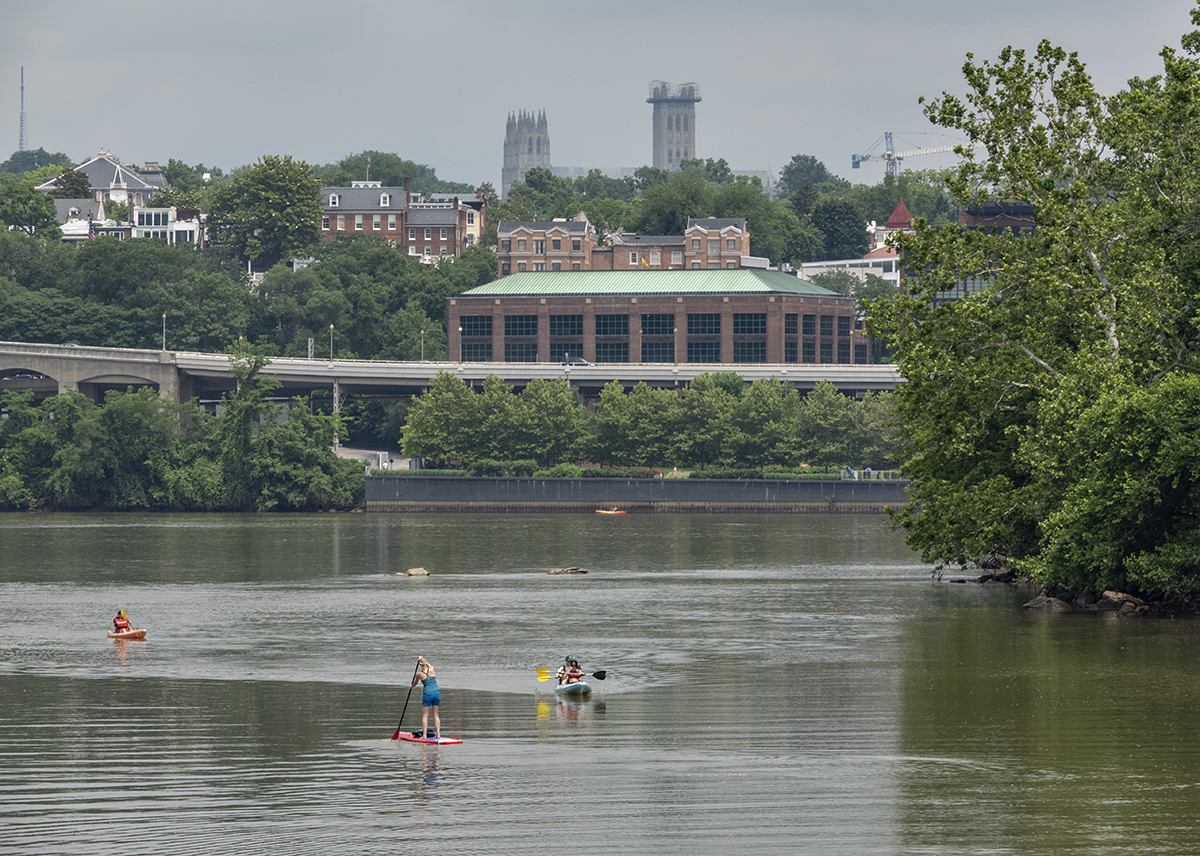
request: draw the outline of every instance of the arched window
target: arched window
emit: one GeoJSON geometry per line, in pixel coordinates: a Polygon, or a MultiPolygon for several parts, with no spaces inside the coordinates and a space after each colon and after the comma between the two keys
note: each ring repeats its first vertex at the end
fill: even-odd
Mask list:
{"type": "Polygon", "coordinates": [[[528,143],[527,154],[533,154],[533,138],[531,135],[528,139],[528,143]]]}
{"type": "Polygon", "coordinates": [[[688,130],[688,117],[685,115],[683,118],[683,130],[686,131],[688,130]]]}
{"type": "Polygon", "coordinates": [[[539,156],[542,152],[542,139],[539,135],[536,140],[536,151],[539,156]]]}
{"type": "Polygon", "coordinates": [[[673,130],[673,116],[670,114],[668,114],[667,119],[667,130],[669,131],[673,130]]]}

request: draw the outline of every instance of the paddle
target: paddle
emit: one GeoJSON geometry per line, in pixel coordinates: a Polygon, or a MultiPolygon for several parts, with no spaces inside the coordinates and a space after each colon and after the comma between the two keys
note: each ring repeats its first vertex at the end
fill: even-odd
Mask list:
{"type": "MultiPolygon", "coordinates": [[[[556,672],[540,668],[536,668],[539,682],[544,682],[557,677],[556,672]]],[[[593,677],[598,680],[605,680],[607,672],[604,669],[584,676],[593,677]]]]}
{"type": "Polygon", "coordinates": [[[418,659],[412,681],[410,681],[410,686],[398,725],[397,729],[391,738],[393,740],[398,740],[400,733],[403,720],[411,694],[412,690],[415,685],[415,681],[417,673],[420,669],[420,659],[418,659]]]}

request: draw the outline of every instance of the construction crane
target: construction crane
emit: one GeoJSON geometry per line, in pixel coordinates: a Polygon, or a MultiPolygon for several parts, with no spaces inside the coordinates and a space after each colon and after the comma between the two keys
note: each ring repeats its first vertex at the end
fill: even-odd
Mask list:
{"type": "Polygon", "coordinates": [[[906,157],[953,152],[961,143],[953,145],[919,148],[903,152],[896,152],[893,143],[893,137],[892,132],[885,132],[883,136],[885,151],[880,154],[869,153],[865,155],[852,154],[852,168],[857,169],[862,162],[873,161],[886,161],[886,173],[894,175],[899,173],[901,161],[906,157]]]}

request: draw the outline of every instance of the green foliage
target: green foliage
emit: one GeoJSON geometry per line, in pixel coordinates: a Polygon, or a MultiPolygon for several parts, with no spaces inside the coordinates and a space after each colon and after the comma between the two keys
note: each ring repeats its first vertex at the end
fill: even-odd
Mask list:
{"type": "Polygon", "coordinates": [[[850,183],[830,173],[823,163],[811,155],[796,154],[780,172],[778,190],[781,197],[788,197],[805,187],[812,187],[815,191],[824,193],[837,192],[848,188],[850,183]]]}
{"type": "Polygon", "coordinates": [[[61,229],[58,224],[56,209],[52,198],[35,191],[31,185],[14,183],[0,187],[0,223],[31,236],[35,235],[53,241],[61,238],[61,229]]]}
{"type": "Polygon", "coordinates": [[[55,189],[49,194],[55,198],[68,199],[92,199],[92,190],[90,181],[86,174],[76,169],[69,169],[55,180],[55,189]]]}
{"type": "MultiPolygon", "coordinates": [[[[967,95],[937,98],[926,110],[932,121],[964,134],[973,145],[947,185],[961,206],[1014,198],[1034,206],[1034,230],[1028,233],[919,227],[898,242],[912,272],[907,293],[875,309],[870,323],[895,345],[905,382],[896,392],[898,414],[906,430],[905,472],[915,478],[914,502],[899,516],[909,541],[931,562],[967,564],[999,556],[1029,570],[1043,583],[1065,582],[1079,588],[1128,587],[1146,592],[1197,587],[1192,510],[1194,374],[1200,367],[1200,333],[1195,312],[1200,255],[1192,234],[1200,199],[1200,180],[1192,166],[1200,151],[1200,62],[1165,48],[1164,73],[1108,98],[1097,92],[1079,57],[1042,41],[1033,54],[1007,47],[994,62],[966,62],[967,95]],[[931,297],[956,288],[965,279],[975,283],[978,294],[946,304],[931,297]]],[[[1189,50],[1200,45],[1195,32],[1183,41],[1189,50]]]]}
{"type": "Polygon", "coordinates": [[[704,178],[695,174],[678,172],[673,174],[669,182],[654,184],[642,191],[638,213],[632,224],[634,231],[640,234],[657,235],[683,235],[689,217],[710,217],[713,205],[712,192],[704,178]]]}
{"type": "Polygon", "coordinates": [[[74,162],[66,155],[60,152],[52,154],[39,147],[38,149],[19,151],[14,152],[7,160],[0,164],[0,174],[17,174],[26,173],[51,166],[55,169],[54,175],[60,174],[63,169],[73,168],[74,162]]]}
{"type": "Polygon", "coordinates": [[[845,199],[826,196],[816,203],[811,214],[812,225],[823,234],[823,250],[821,260],[831,260],[861,258],[866,252],[868,245],[867,222],[857,206],[845,199]]]}
{"type": "Polygon", "coordinates": [[[306,162],[293,160],[290,156],[265,155],[253,166],[238,174],[215,192],[209,216],[209,232],[213,240],[231,246],[241,258],[255,260],[267,268],[285,257],[309,252],[319,240],[319,224],[322,211],[318,188],[312,169],[306,162]]]}

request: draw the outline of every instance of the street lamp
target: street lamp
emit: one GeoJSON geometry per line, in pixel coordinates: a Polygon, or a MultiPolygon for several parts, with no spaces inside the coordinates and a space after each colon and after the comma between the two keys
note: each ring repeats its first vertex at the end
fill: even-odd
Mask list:
{"type": "Polygon", "coordinates": [[[459,364],[462,365],[462,350],[463,348],[461,338],[462,340],[462,333],[463,329],[461,325],[457,329],[458,334],[459,358],[459,364]]]}
{"type": "Polygon", "coordinates": [[[334,356],[334,325],[332,322],[329,326],[330,336],[330,360],[332,363],[334,356]]]}
{"type": "Polygon", "coordinates": [[[425,332],[422,328],[420,331],[421,340],[420,345],[420,356],[421,362],[424,362],[424,338],[425,332]]]}
{"type": "Polygon", "coordinates": [[[166,322],[167,314],[164,312],[162,315],[162,346],[161,350],[166,351],[165,343],[166,327],[166,322]]]}

